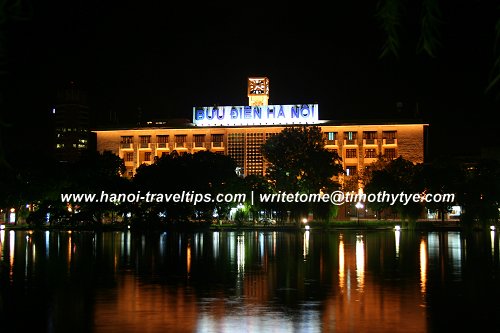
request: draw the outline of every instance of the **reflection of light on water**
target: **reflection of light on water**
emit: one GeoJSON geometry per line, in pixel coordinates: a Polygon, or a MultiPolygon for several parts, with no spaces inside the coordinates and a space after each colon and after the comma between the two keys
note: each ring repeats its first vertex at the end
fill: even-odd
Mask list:
{"type": "Polygon", "coordinates": [[[188,276],[189,276],[191,268],[191,245],[189,240],[188,239],[187,248],[187,272],[188,276]]]}
{"type": "Polygon", "coordinates": [[[69,233],[68,240],[67,254],[68,270],[69,271],[70,266],[72,258],[72,237],[71,233],[69,233]]]}
{"type": "Polygon", "coordinates": [[[344,243],[342,237],[342,235],[340,235],[339,248],[339,286],[341,290],[342,293],[344,291],[343,290],[345,282],[345,260],[344,243]]]}
{"type": "Polygon", "coordinates": [[[245,258],[244,235],[238,235],[237,240],[237,265],[238,273],[243,273],[245,268],[245,258]]]}
{"type": "Polygon", "coordinates": [[[395,254],[396,258],[399,258],[400,246],[400,230],[395,230],[395,254]]]}
{"type": "Polygon", "coordinates": [[[49,239],[50,241],[49,235],[50,237],[50,233],[49,231],[45,231],[45,254],[48,259],[50,252],[50,246],[49,239]]]}
{"type": "Polygon", "coordinates": [[[3,256],[4,250],[3,250],[5,235],[5,230],[1,229],[3,230],[0,230],[0,260],[4,261],[3,260],[4,258],[3,256]]]}
{"type": "Polygon", "coordinates": [[[213,232],[213,255],[214,259],[218,259],[219,255],[219,247],[220,247],[219,243],[220,233],[216,231],[217,232],[213,232]]]}
{"type": "Polygon", "coordinates": [[[357,235],[356,238],[356,274],[358,286],[358,290],[362,293],[364,286],[364,270],[365,260],[364,245],[363,236],[361,235],[357,235]]]}
{"type": "Polygon", "coordinates": [[[166,232],[163,232],[160,236],[159,247],[159,251],[160,257],[162,257],[163,258],[165,254],[165,244],[166,232]]]}
{"type": "Polygon", "coordinates": [[[427,269],[427,252],[425,240],[422,237],[420,244],[420,276],[421,288],[421,292],[424,293],[426,292],[427,269]]]}
{"type": "Polygon", "coordinates": [[[14,256],[15,256],[14,252],[15,248],[15,233],[12,229],[10,232],[9,230],[9,250],[10,266],[10,270],[9,274],[12,280],[13,274],[14,256]]]}
{"type": "Polygon", "coordinates": [[[276,244],[277,232],[273,232],[273,256],[276,256],[276,244]]]}
{"type": "Polygon", "coordinates": [[[259,248],[259,258],[263,258],[264,254],[264,237],[263,233],[260,233],[259,236],[258,240],[259,248]]]}
{"type": "Polygon", "coordinates": [[[24,273],[25,279],[27,278],[28,270],[28,265],[29,247],[30,239],[29,235],[26,235],[25,246],[24,255],[25,253],[24,268],[24,273]]]}
{"type": "Polygon", "coordinates": [[[305,231],[303,238],[304,238],[303,243],[303,251],[304,261],[309,253],[309,243],[310,231],[305,231]]]}
{"type": "Polygon", "coordinates": [[[451,260],[452,268],[453,268],[452,275],[461,280],[461,268],[462,264],[461,251],[461,241],[459,232],[448,232],[448,253],[451,260]]]}
{"type": "Polygon", "coordinates": [[[436,265],[439,260],[440,247],[440,243],[439,234],[436,232],[432,232],[428,234],[427,239],[427,244],[428,264],[432,266],[436,265]]]}
{"type": "Polygon", "coordinates": [[[491,251],[493,257],[494,255],[495,240],[494,242],[495,235],[495,231],[493,230],[490,231],[491,245],[491,251]]]}
{"type": "Polygon", "coordinates": [[[235,257],[236,248],[235,239],[235,234],[234,232],[230,232],[228,236],[229,246],[229,258],[231,263],[234,263],[235,257]]]}
{"type": "Polygon", "coordinates": [[[198,233],[194,235],[194,248],[195,254],[196,256],[200,255],[203,256],[203,239],[202,234],[198,233]]]}
{"type": "Polygon", "coordinates": [[[130,258],[131,248],[131,234],[130,230],[127,231],[126,240],[126,254],[128,259],[130,258]]]}

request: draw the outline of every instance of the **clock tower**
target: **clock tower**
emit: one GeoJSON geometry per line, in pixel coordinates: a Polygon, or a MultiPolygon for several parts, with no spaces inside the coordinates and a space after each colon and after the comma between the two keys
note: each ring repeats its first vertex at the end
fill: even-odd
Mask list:
{"type": "Polygon", "coordinates": [[[263,106],[268,105],[269,97],[269,79],[266,77],[249,77],[248,80],[248,90],[249,106],[263,106]]]}

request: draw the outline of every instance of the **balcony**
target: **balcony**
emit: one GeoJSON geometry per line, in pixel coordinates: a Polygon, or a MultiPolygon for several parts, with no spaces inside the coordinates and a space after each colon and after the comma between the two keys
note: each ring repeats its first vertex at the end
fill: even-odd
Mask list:
{"type": "Polygon", "coordinates": [[[377,145],[378,143],[378,139],[363,139],[363,144],[364,146],[369,145],[377,145]]]}
{"type": "Polygon", "coordinates": [[[139,145],[139,149],[154,149],[154,144],[150,143],[140,143],[139,145]]]}
{"type": "Polygon", "coordinates": [[[187,148],[187,143],[185,142],[176,142],[175,145],[175,149],[183,148],[187,148]]]}
{"type": "Polygon", "coordinates": [[[196,148],[200,149],[201,148],[205,148],[205,142],[194,142],[194,146],[195,150],[196,148]]]}
{"type": "Polygon", "coordinates": [[[223,142],[212,142],[211,144],[211,148],[214,149],[214,148],[216,149],[220,149],[224,148],[223,142]]]}
{"type": "Polygon", "coordinates": [[[389,138],[391,139],[383,139],[383,145],[397,145],[397,139],[393,138],[389,138]]]}
{"type": "Polygon", "coordinates": [[[344,145],[357,145],[358,143],[357,144],[357,139],[352,139],[350,140],[344,140],[344,145]]]}
{"type": "Polygon", "coordinates": [[[325,145],[328,146],[332,146],[330,145],[337,146],[338,144],[338,140],[326,140],[325,145]]]}
{"type": "Polygon", "coordinates": [[[169,147],[168,143],[157,143],[157,149],[169,149],[169,147]]]}
{"type": "Polygon", "coordinates": [[[120,143],[120,149],[129,149],[133,150],[133,143],[122,143],[124,142],[120,143]]]}

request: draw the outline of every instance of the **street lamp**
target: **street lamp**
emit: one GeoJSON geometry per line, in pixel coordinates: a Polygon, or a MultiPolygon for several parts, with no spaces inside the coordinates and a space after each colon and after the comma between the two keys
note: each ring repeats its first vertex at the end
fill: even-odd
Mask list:
{"type": "Polygon", "coordinates": [[[357,210],[357,223],[359,226],[359,209],[363,208],[364,206],[361,202],[357,202],[355,206],[357,208],[356,212],[357,210]]]}

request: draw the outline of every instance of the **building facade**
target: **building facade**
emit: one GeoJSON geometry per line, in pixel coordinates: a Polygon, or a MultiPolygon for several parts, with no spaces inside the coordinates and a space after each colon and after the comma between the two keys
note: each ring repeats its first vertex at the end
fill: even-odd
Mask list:
{"type": "Polygon", "coordinates": [[[91,148],[95,148],[93,140],[95,136],[90,130],[89,117],[89,108],[87,105],[87,98],[86,93],[77,87],[72,80],[67,86],[57,92],[56,102],[51,111],[52,120],[54,129],[54,141],[53,146],[56,160],[63,162],[73,162],[77,161],[91,148]]]}
{"type": "Polygon", "coordinates": [[[174,153],[183,154],[207,150],[232,157],[238,166],[238,171],[243,175],[265,175],[266,163],[260,151],[260,147],[269,137],[278,133],[288,126],[319,126],[324,134],[326,148],[337,152],[340,157],[347,175],[352,175],[364,169],[376,160],[380,154],[388,158],[396,158],[400,156],[415,163],[422,163],[424,159],[424,138],[427,124],[415,122],[390,122],[384,121],[368,123],[344,123],[336,121],[319,120],[318,113],[319,109],[317,105],[268,105],[269,93],[269,80],[265,78],[249,78],[248,83],[249,105],[240,107],[194,107],[193,112],[193,123],[187,121],[182,124],[169,125],[168,122],[160,124],[153,122],[141,127],[129,128],[96,130],[98,152],[111,151],[123,159],[127,170],[126,177],[132,177],[140,165],[154,163],[155,158],[174,153]]]}

